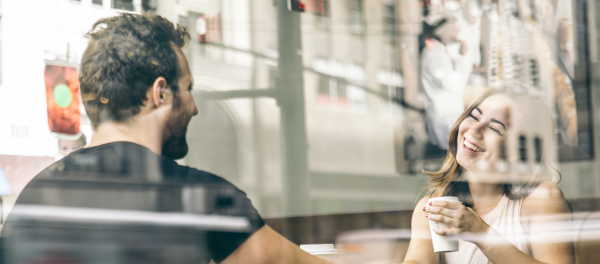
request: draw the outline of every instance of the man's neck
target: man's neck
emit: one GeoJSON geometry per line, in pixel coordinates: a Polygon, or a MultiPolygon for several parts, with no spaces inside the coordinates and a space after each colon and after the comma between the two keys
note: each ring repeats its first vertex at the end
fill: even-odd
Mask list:
{"type": "Polygon", "coordinates": [[[131,120],[127,123],[105,122],[101,124],[95,129],[89,145],[88,147],[92,147],[120,141],[131,142],[146,147],[155,153],[160,155],[162,150],[162,144],[161,131],[158,131],[156,127],[149,124],[140,118],[140,119],[131,120]]]}

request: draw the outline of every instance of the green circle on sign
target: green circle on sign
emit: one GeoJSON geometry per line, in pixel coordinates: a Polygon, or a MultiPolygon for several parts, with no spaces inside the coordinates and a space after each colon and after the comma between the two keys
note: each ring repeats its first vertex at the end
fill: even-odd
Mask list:
{"type": "Polygon", "coordinates": [[[57,105],[63,108],[69,106],[72,100],[72,94],[69,88],[66,84],[60,84],[56,85],[53,92],[55,103],[56,101],[57,105]]]}

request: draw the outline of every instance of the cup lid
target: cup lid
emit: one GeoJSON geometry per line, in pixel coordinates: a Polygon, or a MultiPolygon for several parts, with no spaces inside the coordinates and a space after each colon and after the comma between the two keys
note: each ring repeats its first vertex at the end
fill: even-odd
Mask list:
{"type": "Polygon", "coordinates": [[[444,197],[439,197],[429,198],[428,201],[444,201],[455,202],[459,202],[461,201],[457,198],[459,197],[451,196],[442,196],[444,197]]]}

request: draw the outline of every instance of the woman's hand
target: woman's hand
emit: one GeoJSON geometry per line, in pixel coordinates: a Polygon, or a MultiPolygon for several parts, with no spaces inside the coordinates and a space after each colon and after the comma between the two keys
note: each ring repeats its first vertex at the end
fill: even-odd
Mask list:
{"type": "Polygon", "coordinates": [[[451,228],[445,229],[435,228],[434,231],[440,235],[451,235],[463,233],[477,233],[482,234],[487,232],[490,226],[478,215],[471,209],[459,203],[443,201],[434,201],[429,203],[429,206],[422,209],[427,213],[427,219],[446,224],[451,228]]]}

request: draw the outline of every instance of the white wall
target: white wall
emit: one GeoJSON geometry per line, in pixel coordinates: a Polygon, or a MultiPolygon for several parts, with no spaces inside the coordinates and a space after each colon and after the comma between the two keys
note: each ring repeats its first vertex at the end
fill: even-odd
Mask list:
{"type": "MultiPolygon", "coordinates": [[[[116,15],[118,13],[110,9],[108,1],[104,1],[105,6],[92,5],[91,0],[84,0],[77,2],[66,0],[2,0],[2,40],[1,51],[2,83],[0,87],[0,154],[11,155],[40,156],[55,156],[57,149],[57,139],[51,135],[48,127],[45,97],[44,70],[44,51],[52,51],[66,54],[69,43],[71,56],[81,56],[86,48],[87,41],[84,36],[94,22],[103,17],[116,15]],[[13,133],[15,129],[28,132],[18,137],[13,133]]],[[[81,127],[86,134],[92,133],[89,127],[81,127]]]]}

